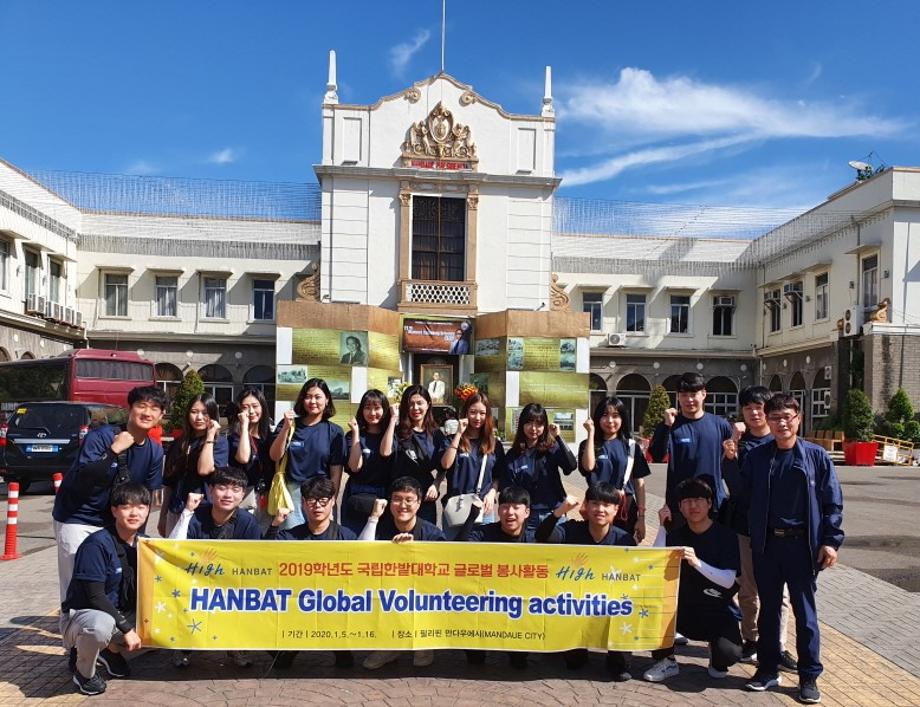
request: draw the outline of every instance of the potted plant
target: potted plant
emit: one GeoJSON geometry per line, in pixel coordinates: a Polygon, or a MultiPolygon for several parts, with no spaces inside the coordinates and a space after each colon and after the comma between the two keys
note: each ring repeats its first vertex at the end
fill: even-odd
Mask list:
{"type": "MultiPolygon", "coordinates": [[[[657,426],[663,422],[664,412],[671,406],[670,399],[666,390],[662,385],[658,384],[652,389],[647,407],[640,430],[641,438],[641,446],[645,453],[647,461],[653,461],[648,450],[652,436],[657,426]]],[[[667,454],[663,461],[668,462],[667,454]]]]}
{"type": "Polygon", "coordinates": [[[193,398],[205,392],[203,381],[195,369],[191,369],[185,376],[178,389],[173,400],[168,420],[168,424],[173,440],[181,437],[184,421],[185,412],[189,407],[193,398]]]}
{"type": "Polygon", "coordinates": [[[844,430],[846,438],[844,445],[844,457],[846,465],[863,466],[873,466],[878,450],[878,443],[873,440],[875,417],[870,403],[865,393],[859,389],[850,389],[847,394],[844,416],[844,430]]]}

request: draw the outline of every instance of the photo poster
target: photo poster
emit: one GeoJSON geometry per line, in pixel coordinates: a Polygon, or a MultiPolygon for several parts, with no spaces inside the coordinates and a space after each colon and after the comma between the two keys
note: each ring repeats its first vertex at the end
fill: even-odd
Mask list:
{"type": "Polygon", "coordinates": [[[547,408],[587,408],[589,404],[589,374],[562,372],[524,371],[520,375],[520,385],[519,404],[523,406],[530,403],[539,403],[547,408]]]}
{"type": "Polygon", "coordinates": [[[567,443],[572,444],[576,441],[575,426],[575,409],[569,409],[549,408],[547,411],[547,416],[550,423],[556,424],[559,429],[559,436],[567,443]]]}
{"type": "Polygon", "coordinates": [[[367,390],[376,389],[381,391],[391,403],[398,399],[398,390],[402,383],[402,376],[398,371],[376,368],[367,368],[367,390]]]}
{"type": "Polygon", "coordinates": [[[475,357],[475,366],[477,371],[486,372],[503,372],[506,368],[506,340],[503,338],[488,338],[486,339],[477,339],[474,349],[475,357]]]}
{"type": "Polygon", "coordinates": [[[276,400],[281,401],[289,401],[293,404],[302,386],[309,378],[307,371],[307,366],[302,364],[281,364],[276,366],[276,400]]]}
{"type": "Polygon", "coordinates": [[[435,319],[403,318],[403,351],[414,353],[436,353],[448,355],[461,355],[474,353],[473,336],[473,322],[468,319],[453,319],[447,320],[435,319]]]}
{"type": "Polygon", "coordinates": [[[432,405],[448,405],[452,403],[454,386],[453,375],[453,367],[449,365],[422,364],[420,368],[421,378],[420,382],[427,390],[431,398],[432,405]]]}
{"type": "Polygon", "coordinates": [[[470,375],[470,383],[487,396],[492,406],[502,408],[505,406],[505,376],[504,372],[497,373],[483,372],[478,372],[470,375]]]}
{"type": "Polygon", "coordinates": [[[400,337],[371,331],[367,333],[367,338],[369,350],[369,361],[367,365],[372,368],[394,371],[399,371],[401,358],[400,337]]]}
{"type": "MultiPolygon", "coordinates": [[[[506,364],[507,370],[525,371],[553,371],[575,372],[577,363],[577,338],[510,337],[506,340],[506,364]]],[[[479,348],[477,343],[477,366],[479,362],[479,348]]]]}

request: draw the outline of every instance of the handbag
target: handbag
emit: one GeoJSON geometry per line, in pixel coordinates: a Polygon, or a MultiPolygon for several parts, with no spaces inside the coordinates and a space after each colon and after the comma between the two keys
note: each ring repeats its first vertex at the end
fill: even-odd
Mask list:
{"type": "Polygon", "coordinates": [[[635,457],[637,445],[634,439],[628,439],[628,452],[626,465],[624,473],[622,492],[622,499],[616,516],[614,520],[615,523],[626,524],[630,523],[630,516],[632,509],[632,498],[626,491],[627,485],[631,477],[632,470],[635,462],[635,457]]]}
{"type": "MultiPolygon", "coordinates": [[[[483,454],[475,492],[461,494],[448,498],[445,503],[442,516],[444,527],[450,527],[462,526],[466,522],[472,508],[474,499],[479,497],[481,491],[488,454],[483,454]]],[[[483,521],[481,513],[474,522],[480,525],[483,521]]]]}
{"type": "Polygon", "coordinates": [[[285,450],[274,474],[268,494],[267,501],[267,513],[272,517],[276,516],[281,508],[285,508],[291,510],[295,510],[293,500],[286,486],[285,472],[287,464],[289,446],[294,434],[296,424],[292,424],[288,431],[285,443],[285,450]]]}

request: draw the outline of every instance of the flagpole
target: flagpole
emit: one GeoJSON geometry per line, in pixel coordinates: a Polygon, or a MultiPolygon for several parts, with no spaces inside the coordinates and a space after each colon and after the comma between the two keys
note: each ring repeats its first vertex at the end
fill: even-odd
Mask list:
{"type": "Polygon", "coordinates": [[[446,0],[442,0],[442,11],[441,34],[441,72],[443,73],[445,69],[445,53],[446,31],[446,0]]]}

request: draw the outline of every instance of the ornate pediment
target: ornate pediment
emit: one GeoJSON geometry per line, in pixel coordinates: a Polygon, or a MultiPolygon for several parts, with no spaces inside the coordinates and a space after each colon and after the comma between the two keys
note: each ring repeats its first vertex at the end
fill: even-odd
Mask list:
{"type": "Polygon", "coordinates": [[[478,163],[476,148],[472,140],[469,126],[454,121],[452,113],[439,102],[425,119],[411,125],[408,131],[406,139],[402,146],[402,158],[404,166],[409,166],[433,169],[474,169],[478,163]]]}

